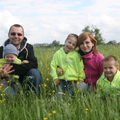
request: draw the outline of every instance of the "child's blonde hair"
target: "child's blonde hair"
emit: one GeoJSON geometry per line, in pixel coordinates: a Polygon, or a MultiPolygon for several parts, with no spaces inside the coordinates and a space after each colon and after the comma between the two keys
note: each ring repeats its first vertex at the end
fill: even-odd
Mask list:
{"type": "MultiPolygon", "coordinates": [[[[77,41],[78,44],[78,35],[73,33],[72,33],[68,35],[66,39],[67,40],[71,37],[75,37],[77,41]]],[[[77,47],[77,44],[76,45],[77,47]]]]}
{"type": "Polygon", "coordinates": [[[116,57],[112,55],[108,56],[103,59],[103,62],[110,61],[110,60],[114,60],[115,61],[115,65],[118,66],[118,61],[116,57]]]}

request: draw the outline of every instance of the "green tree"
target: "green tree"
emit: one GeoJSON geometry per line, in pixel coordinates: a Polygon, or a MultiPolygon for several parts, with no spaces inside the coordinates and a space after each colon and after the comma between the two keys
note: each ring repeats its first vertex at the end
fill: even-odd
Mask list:
{"type": "Polygon", "coordinates": [[[117,41],[116,40],[112,40],[110,41],[106,44],[116,45],[117,43],[117,41]]]}
{"type": "Polygon", "coordinates": [[[55,40],[49,45],[52,46],[59,46],[60,44],[60,42],[55,40]]]}
{"type": "Polygon", "coordinates": [[[98,44],[103,44],[105,40],[105,39],[102,38],[102,33],[100,33],[100,28],[99,30],[96,26],[92,25],[92,27],[87,26],[81,31],[84,32],[89,32],[93,34],[95,39],[97,40],[97,44],[100,45],[98,44]]]}

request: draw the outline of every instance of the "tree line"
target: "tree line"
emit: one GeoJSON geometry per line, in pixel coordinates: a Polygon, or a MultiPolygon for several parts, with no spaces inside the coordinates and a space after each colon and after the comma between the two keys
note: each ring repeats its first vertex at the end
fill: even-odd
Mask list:
{"type": "MultiPolygon", "coordinates": [[[[97,45],[105,44],[112,45],[120,44],[120,41],[118,44],[116,40],[111,40],[107,43],[105,43],[105,40],[102,36],[102,32],[101,34],[100,29],[96,28],[98,27],[93,25],[90,27],[91,26],[87,26],[81,31],[84,32],[89,32],[93,34],[95,39],[97,40],[97,45]]],[[[34,47],[48,47],[59,46],[63,46],[63,44],[60,44],[60,42],[56,40],[53,41],[53,42],[49,44],[49,43],[35,44],[34,43],[34,47]]]]}

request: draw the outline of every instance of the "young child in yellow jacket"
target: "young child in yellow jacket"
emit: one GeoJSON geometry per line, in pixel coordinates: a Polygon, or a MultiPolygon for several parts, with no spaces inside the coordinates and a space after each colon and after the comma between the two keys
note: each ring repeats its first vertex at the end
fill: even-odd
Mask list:
{"type": "MultiPolygon", "coordinates": [[[[13,45],[11,44],[6,45],[3,49],[3,57],[5,58],[1,58],[0,61],[0,69],[3,65],[3,63],[16,63],[17,64],[28,63],[28,61],[24,60],[23,62],[19,59],[17,58],[18,54],[17,48],[13,45]]],[[[6,90],[6,86],[11,85],[14,89],[18,89],[18,93],[19,91],[20,93],[21,85],[18,80],[19,78],[19,76],[17,75],[10,75],[7,77],[1,77],[0,80],[0,87],[2,84],[2,88],[4,88],[0,90],[3,91],[4,91],[5,88],[6,90]]]]}
{"type": "Polygon", "coordinates": [[[75,34],[69,34],[66,40],[65,41],[65,47],[60,48],[60,50],[59,50],[55,53],[51,62],[51,74],[56,85],[57,85],[56,92],[57,95],[63,93],[65,93],[66,90],[71,96],[72,94],[73,88],[73,84],[74,82],[74,86],[77,82],[77,81],[81,81],[83,82],[85,77],[83,61],[79,54],[78,53],[75,49],[77,45],[78,36],[75,34]],[[63,74],[59,76],[56,71],[58,66],[62,69],[63,73],[63,74]]]}
{"type": "Polygon", "coordinates": [[[97,84],[97,92],[96,96],[99,97],[115,96],[119,96],[120,94],[120,73],[119,69],[118,60],[117,61],[116,57],[112,56],[108,56],[104,58],[103,61],[103,72],[102,76],[98,79],[96,86],[97,84]]]}

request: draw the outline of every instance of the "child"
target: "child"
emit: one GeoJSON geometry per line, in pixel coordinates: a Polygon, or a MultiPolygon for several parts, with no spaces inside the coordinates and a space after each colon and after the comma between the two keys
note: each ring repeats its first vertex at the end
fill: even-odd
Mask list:
{"type": "Polygon", "coordinates": [[[72,94],[73,84],[71,83],[75,83],[75,85],[77,81],[84,81],[85,75],[84,70],[83,72],[84,67],[82,58],[80,56],[75,49],[77,45],[78,35],[74,34],[69,34],[66,40],[65,41],[65,47],[63,47],[55,53],[51,62],[51,74],[57,86],[56,93],[57,95],[61,93],[65,93],[65,89],[71,96],[72,94]],[[57,74],[57,67],[59,67],[63,70],[63,74],[59,76],[57,74]]]}
{"type": "Polygon", "coordinates": [[[97,97],[101,97],[114,96],[120,95],[120,73],[118,63],[118,59],[117,61],[116,57],[112,56],[108,56],[104,58],[103,61],[103,72],[102,76],[98,79],[97,84],[97,97]]]}
{"type": "MultiPolygon", "coordinates": [[[[3,54],[4,58],[0,59],[0,68],[3,66],[2,63],[16,63],[17,64],[28,63],[28,61],[24,60],[23,62],[19,59],[17,58],[18,54],[17,48],[13,45],[12,44],[8,44],[8,45],[4,47],[3,52],[3,54]]],[[[17,76],[17,78],[18,78],[18,77],[17,76]]]]}
{"type": "MultiPolygon", "coordinates": [[[[0,68],[3,66],[2,63],[14,63],[19,64],[24,63],[28,63],[28,61],[24,60],[23,62],[19,59],[17,58],[18,54],[17,48],[13,45],[12,44],[8,44],[8,45],[4,47],[3,52],[3,54],[4,58],[0,59],[0,68]]],[[[11,75],[7,77],[2,77],[0,81],[0,85],[3,84],[1,85],[6,86],[9,81],[12,87],[13,85],[13,88],[18,89],[19,89],[19,86],[21,89],[21,86],[19,82],[17,81],[19,78],[19,76],[17,75],[11,75]]]]}

